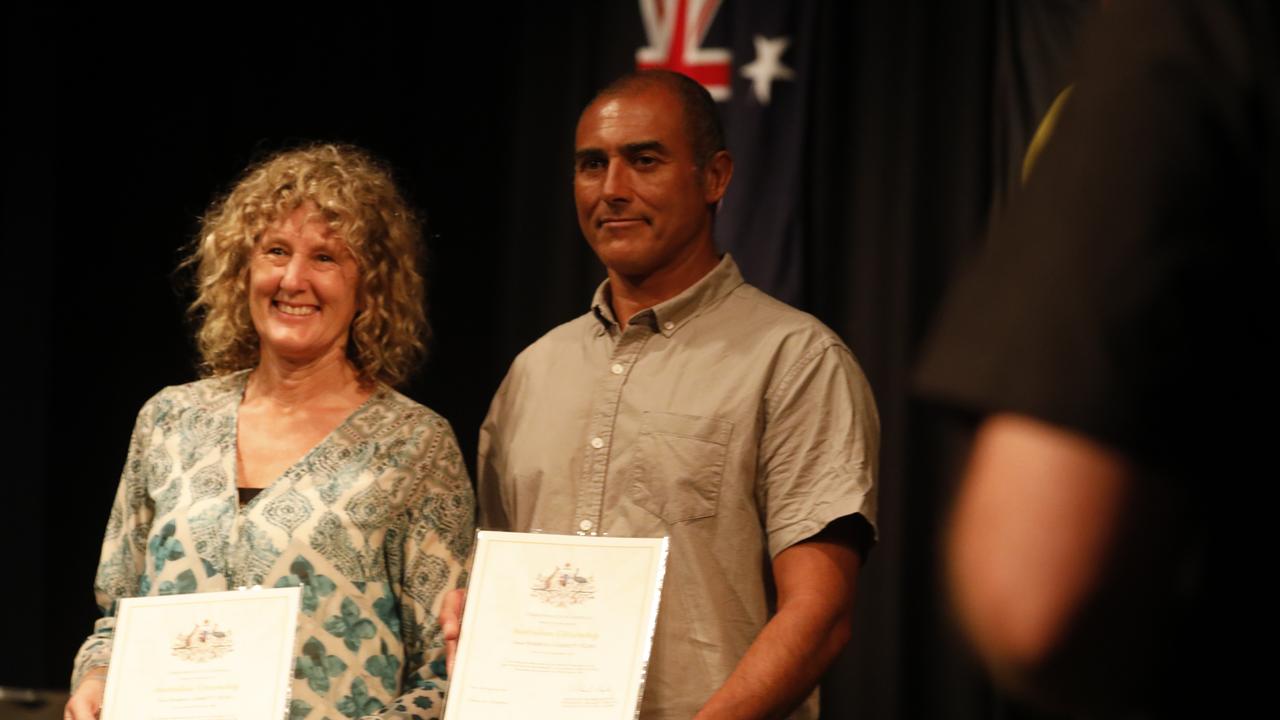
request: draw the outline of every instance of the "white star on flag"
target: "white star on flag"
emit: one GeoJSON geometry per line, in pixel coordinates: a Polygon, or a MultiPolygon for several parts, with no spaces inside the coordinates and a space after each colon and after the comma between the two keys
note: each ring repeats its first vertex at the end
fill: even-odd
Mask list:
{"type": "Polygon", "coordinates": [[[781,62],[781,57],[790,43],[790,38],[786,36],[774,38],[768,38],[762,35],[755,35],[753,39],[756,52],[756,59],[741,68],[741,75],[752,80],[753,94],[762,105],[769,105],[771,98],[771,85],[776,80],[791,80],[794,76],[794,71],[781,62]]]}

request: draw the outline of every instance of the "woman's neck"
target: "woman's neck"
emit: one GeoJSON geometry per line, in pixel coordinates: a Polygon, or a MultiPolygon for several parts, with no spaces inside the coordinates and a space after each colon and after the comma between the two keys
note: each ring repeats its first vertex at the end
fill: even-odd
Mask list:
{"type": "Polygon", "coordinates": [[[245,392],[245,402],[264,401],[282,410],[294,408],[317,408],[333,404],[350,405],[354,401],[363,401],[372,391],[372,385],[361,382],[358,372],[345,355],[331,353],[308,362],[297,363],[264,352],[259,364],[251,373],[245,392]]]}

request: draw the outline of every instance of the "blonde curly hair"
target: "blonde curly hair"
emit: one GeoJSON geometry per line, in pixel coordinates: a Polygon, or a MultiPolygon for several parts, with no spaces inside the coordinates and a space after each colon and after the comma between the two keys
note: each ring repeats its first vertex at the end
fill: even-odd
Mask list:
{"type": "Polygon", "coordinates": [[[359,267],[358,312],[351,325],[346,353],[364,382],[379,381],[395,386],[403,383],[423,359],[429,330],[424,304],[424,282],[419,269],[423,255],[420,225],[392,182],[389,172],[362,149],[344,145],[318,144],[280,152],[249,168],[226,196],[215,202],[202,218],[202,228],[182,266],[194,269],[195,298],[188,309],[197,326],[196,339],[205,375],[220,375],[256,366],[259,361],[259,339],[251,320],[248,302],[248,268],[252,251],[265,230],[304,204],[313,204],[332,231],[346,242],[359,267]]]}

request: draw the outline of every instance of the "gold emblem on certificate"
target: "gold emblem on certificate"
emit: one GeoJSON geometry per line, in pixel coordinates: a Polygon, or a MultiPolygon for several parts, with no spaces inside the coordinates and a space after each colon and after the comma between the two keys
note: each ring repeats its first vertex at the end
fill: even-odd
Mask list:
{"type": "Polygon", "coordinates": [[[189,631],[177,634],[172,646],[173,655],[186,662],[202,663],[222,657],[233,649],[232,632],[228,629],[223,629],[206,618],[192,627],[189,631]]]}
{"type": "Polygon", "coordinates": [[[580,604],[593,598],[595,594],[595,586],[592,577],[586,575],[578,568],[567,562],[544,575],[538,575],[532,589],[534,597],[549,605],[562,608],[580,604]]]}

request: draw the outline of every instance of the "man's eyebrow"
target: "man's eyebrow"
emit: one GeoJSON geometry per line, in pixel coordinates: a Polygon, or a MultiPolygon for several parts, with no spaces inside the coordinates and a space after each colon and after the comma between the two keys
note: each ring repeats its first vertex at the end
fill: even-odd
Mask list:
{"type": "Polygon", "coordinates": [[[645,152],[656,152],[660,154],[668,154],[668,149],[664,144],[657,140],[649,140],[634,143],[630,143],[623,146],[623,152],[628,155],[633,155],[645,152]]]}
{"type": "MultiPolygon", "coordinates": [[[[658,140],[646,140],[623,145],[621,149],[622,155],[633,156],[647,152],[653,152],[663,155],[669,154],[668,147],[658,140]]],[[[582,148],[574,152],[574,162],[578,163],[588,159],[599,159],[607,156],[606,151],[600,148],[582,148]]]]}

